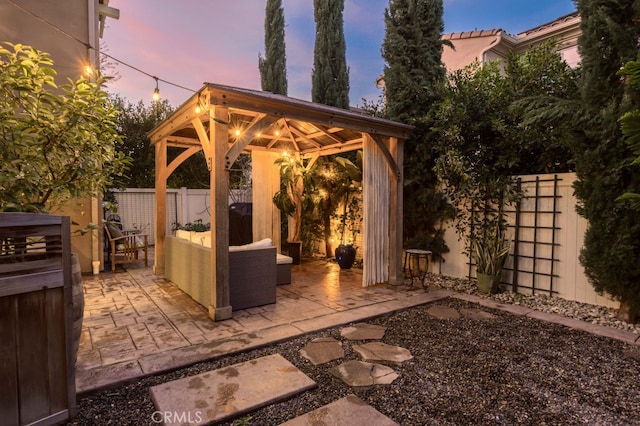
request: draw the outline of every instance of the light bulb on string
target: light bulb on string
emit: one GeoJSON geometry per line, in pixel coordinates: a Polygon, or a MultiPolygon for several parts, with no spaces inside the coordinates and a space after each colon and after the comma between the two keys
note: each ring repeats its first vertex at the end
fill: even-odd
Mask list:
{"type": "Polygon", "coordinates": [[[153,93],[153,100],[155,101],[159,101],[160,97],[160,94],[158,86],[158,78],[156,77],[152,77],[154,78],[156,82],[156,86],[153,93]]]}

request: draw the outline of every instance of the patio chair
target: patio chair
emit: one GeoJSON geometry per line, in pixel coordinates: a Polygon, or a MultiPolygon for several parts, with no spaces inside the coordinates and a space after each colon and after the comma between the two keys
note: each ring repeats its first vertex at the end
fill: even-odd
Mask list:
{"type": "Polygon", "coordinates": [[[112,272],[115,272],[116,264],[124,264],[144,261],[145,267],[148,267],[148,235],[135,230],[123,230],[121,222],[117,221],[113,221],[108,218],[104,226],[106,236],[108,243],[108,250],[112,272]],[[139,256],[142,251],[143,257],[139,256]]]}

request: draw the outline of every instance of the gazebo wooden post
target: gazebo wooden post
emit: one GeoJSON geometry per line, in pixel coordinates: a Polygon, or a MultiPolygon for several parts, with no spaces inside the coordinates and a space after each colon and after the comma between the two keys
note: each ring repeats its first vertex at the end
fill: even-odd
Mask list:
{"type": "Polygon", "coordinates": [[[209,112],[210,116],[209,139],[211,146],[212,156],[210,164],[211,243],[211,303],[208,310],[210,318],[216,321],[232,318],[232,308],[230,304],[229,279],[229,234],[228,201],[229,174],[225,166],[229,140],[228,125],[229,117],[227,108],[218,106],[211,106],[209,112]]]}
{"type": "Polygon", "coordinates": [[[403,237],[403,166],[404,148],[403,143],[393,136],[390,140],[390,151],[398,167],[399,177],[391,169],[389,174],[390,182],[390,225],[389,270],[389,284],[394,285],[400,285],[404,283],[404,277],[402,267],[403,237]]]}
{"type": "Polygon", "coordinates": [[[166,225],[166,192],[167,170],[167,141],[166,138],[156,144],[155,151],[155,194],[156,208],[155,237],[154,262],[153,273],[159,275],[165,273],[165,259],[164,255],[165,247],[166,225]]]}

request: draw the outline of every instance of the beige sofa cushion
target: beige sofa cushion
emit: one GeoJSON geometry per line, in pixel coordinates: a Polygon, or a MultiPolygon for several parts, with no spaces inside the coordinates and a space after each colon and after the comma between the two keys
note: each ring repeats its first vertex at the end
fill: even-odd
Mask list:
{"type": "Polygon", "coordinates": [[[265,248],[273,246],[272,240],[270,238],[266,238],[261,240],[247,244],[239,246],[230,246],[228,251],[232,252],[257,249],[261,248],[265,248]]]}

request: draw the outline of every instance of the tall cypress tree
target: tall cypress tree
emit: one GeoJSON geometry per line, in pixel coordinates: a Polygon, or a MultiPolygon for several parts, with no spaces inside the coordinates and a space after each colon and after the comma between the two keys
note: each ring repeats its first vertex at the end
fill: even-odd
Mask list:
{"type": "Polygon", "coordinates": [[[346,44],[344,36],[343,21],[344,0],[314,0],[314,14],[316,29],[314,51],[314,64],[312,74],[312,101],[345,109],[349,109],[349,84],[348,69],[346,61],[346,44]]]}
{"type": "Polygon", "coordinates": [[[640,34],[640,0],[577,0],[576,4],[581,17],[582,34],[578,42],[583,71],[582,94],[583,106],[579,116],[578,126],[585,134],[577,140],[574,150],[578,180],[575,185],[576,195],[580,202],[579,213],[587,219],[589,224],[580,258],[587,276],[596,290],[600,292],[606,291],[621,301],[621,317],[631,320],[640,318],[640,215],[626,203],[616,201],[617,197],[629,189],[640,189],[640,181],[636,166],[632,165],[634,155],[625,142],[618,121],[619,117],[631,108],[623,80],[617,73],[625,63],[637,59],[640,34]]]}
{"type": "Polygon", "coordinates": [[[287,95],[286,55],[285,48],[285,25],[284,12],[281,0],[267,0],[265,19],[265,58],[259,56],[259,69],[261,77],[261,90],[283,95],[287,95]]]}
{"type": "Polygon", "coordinates": [[[412,123],[417,118],[425,115],[439,99],[438,87],[446,80],[446,70],[441,60],[444,41],[440,39],[444,29],[442,0],[390,0],[389,6],[385,11],[386,32],[382,48],[382,55],[385,61],[384,74],[386,102],[386,113],[389,118],[406,123],[412,123]]]}
{"type": "Polygon", "coordinates": [[[441,60],[443,45],[441,35],[444,29],[442,0],[390,0],[385,16],[386,31],[382,48],[382,56],[385,61],[384,74],[386,103],[385,116],[390,119],[417,126],[412,135],[405,143],[404,229],[405,246],[418,247],[431,250],[436,257],[447,250],[440,225],[450,212],[442,192],[437,189],[437,179],[434,170],[436,154],[434,148],[439,138],[431,129],[435,112],[442,98],[442,88],[446,78],[446,70],[441,60]]]}

